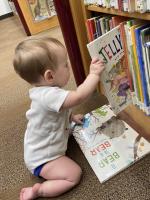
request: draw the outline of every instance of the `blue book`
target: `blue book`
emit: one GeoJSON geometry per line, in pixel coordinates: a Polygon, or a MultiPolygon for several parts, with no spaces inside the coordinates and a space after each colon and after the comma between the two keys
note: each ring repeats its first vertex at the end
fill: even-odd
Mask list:
{"type": "Polygon", "coordinates": [[[142,82],[142,87],[144,99],[144,103],[147,108],[150,104],[149,97],[147,89],[147,85],[146,78],[145,69],[143,57],[142,48],[141,35],[141,31],[146,28],[150,26],[150,24],[145,24],[147,25],[144,25],[135,29],[135,31],[136,45],[138,60],[140,70],[140,74],[142,82]]]}
{"type": "Polygon", "coordinates": [[[98,33],[98,37],[102,35],[101,27],[100,24],[100,20],[99,19],[100,18],[96,19],[96,28],[98,33]]]}

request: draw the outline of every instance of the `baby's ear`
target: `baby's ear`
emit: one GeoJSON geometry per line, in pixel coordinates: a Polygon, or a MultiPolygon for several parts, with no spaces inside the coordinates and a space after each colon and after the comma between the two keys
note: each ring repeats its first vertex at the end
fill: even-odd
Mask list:
{"type": "Polygon", "coordinates": [[[44,74],[44,78],[45,80],[48,84],[52,84],[53,83],[54,75],[54,71],[50,69],[47,69],[44,74]]]}

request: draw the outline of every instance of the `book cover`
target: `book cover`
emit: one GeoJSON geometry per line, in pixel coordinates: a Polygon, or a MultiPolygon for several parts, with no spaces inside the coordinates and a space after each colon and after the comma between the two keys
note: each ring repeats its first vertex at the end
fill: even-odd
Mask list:
{"type": "Polygon", "coordinates": [[[105,69],[102,74],[100,78],[104,88],[105,95],[107,98],[113,110],[116,114],[123,110],[126,107],[132,102],[130,87],[128,78],[126,72],[125,73],[126,68],[125,61],[124,52],[120,35],[120,30],[119,26],[118,26],[98,38],[87,45],[87,47],[92,58],[97,57],[104,61],[105,65],[105,69]]]}
{"type": "Polygon", "coordinates": [[[129,125],[123,121],[117,118],[109,106],[105,105],[85,115],[83,125],[75,125],[73,131],[73,135],[80,147],[87,160],[95,173],[100,182],[102,183],[109,179],[115,175],[128,167],[144,156],[150,153],[150,144],[147,140],[142,137],[133,129],[129,125]]]}
{"type": "Polygon", "coordinates": [[[104,61],[106,68],[107,71],[109,72],[113,67],[113,66],[117,64],[120,59],[124,56],[124,52],[120,35],[120,30],[119,26],[118,26],[114,28],[101,36],[88,44],[87,43],[87,47],[89,51],[91,58],[96,57],[104,61]]]}
{"type": "Polygon", "coordinates": [[[54,6],[53,0],[28,0],[28,4],[32,14],[34,21],[38,22],[44,20],[53,16],[56,15],[55,7],[54,6]]]}

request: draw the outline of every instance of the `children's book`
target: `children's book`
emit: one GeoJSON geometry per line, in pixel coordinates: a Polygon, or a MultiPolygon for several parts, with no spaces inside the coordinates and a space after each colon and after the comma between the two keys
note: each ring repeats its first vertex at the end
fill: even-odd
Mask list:
{"type": "Polygon", "coordinates": [[[133,129],[126,123],[120,119],[116,117],[109,105],[105,105],[89,113],[84,116],[84,121],[83,125],[75,125],[73,131],[73,135],[77,142],[90,165],[101,183],[104,182],[131,165],[149,153],[150,153],[150,144],[147,140],[142,137],[133,129]]]}
{"type": "Polygon", "coordinates": [[[149,107],[150,105],[148,91],[146,77],[146,67],[144,66],[144,62],[142,49],[141,32],[143,30],[149,27],[150,29],[150,25],[149,24],[143,25],[135,29],[135,32],[136,46],[137,53],[139,68],[141,80],[142,89],[144,100],[144,109],[147,114],[149,114],[149,107]]]}
{"type": "Polygon", "coordinates": [[[86,45],[92,58],[95,57],[99,58],[104,61],[105,65],[105,69],[102,74],[100,78],[101,81],[103,85],[105,94],[112,108],[115,113],[116,114],[123,110],[126,107],[132,102],[130,87],[128,78],[126,73],[126,69],[124,52],[120,35],[120,28],[119,25],[108,32],[86,45]]]}

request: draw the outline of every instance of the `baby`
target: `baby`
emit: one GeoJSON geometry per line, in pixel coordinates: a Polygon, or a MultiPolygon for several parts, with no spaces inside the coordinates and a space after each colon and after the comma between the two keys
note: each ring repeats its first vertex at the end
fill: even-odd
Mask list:
{"type": "Polygon", "coordinates": [[[82,123],[83,115],[80,114],[76,115],[71,114],[71,108],[81,103],[89,97],[95,90],[99,81],[99,77],[104,68],[103,63],[97,59],[93,59],[90,66],[90,70],[89,74],[83,83],[74,91],[67,91],[62,88],[68,83],[70,75],[69,71],[70,65],[68,61],[66,48],[56,39],[52,38],[41,38],[39,39],[28,39],[20,43],[16,48],[13,62],[15,71],[25,80],[33,86],[29,91],[29,95],[31,100],[31,105],[26,114],[28,121],[24,139],[24,157],[25,163],[30,172],[36,176],[42,177],[46,180],[42,183],[36,183],[32,187],[22,188],[20,195],[20,200],[28,200],[35,199],[39,197],[54,197],[60,195],[69,190],[79,183],[81,177],[82,171],[78,164],[65,155],[67,147],[70,126],[70,122],[73,121],[76,123],[82,123]]]}

